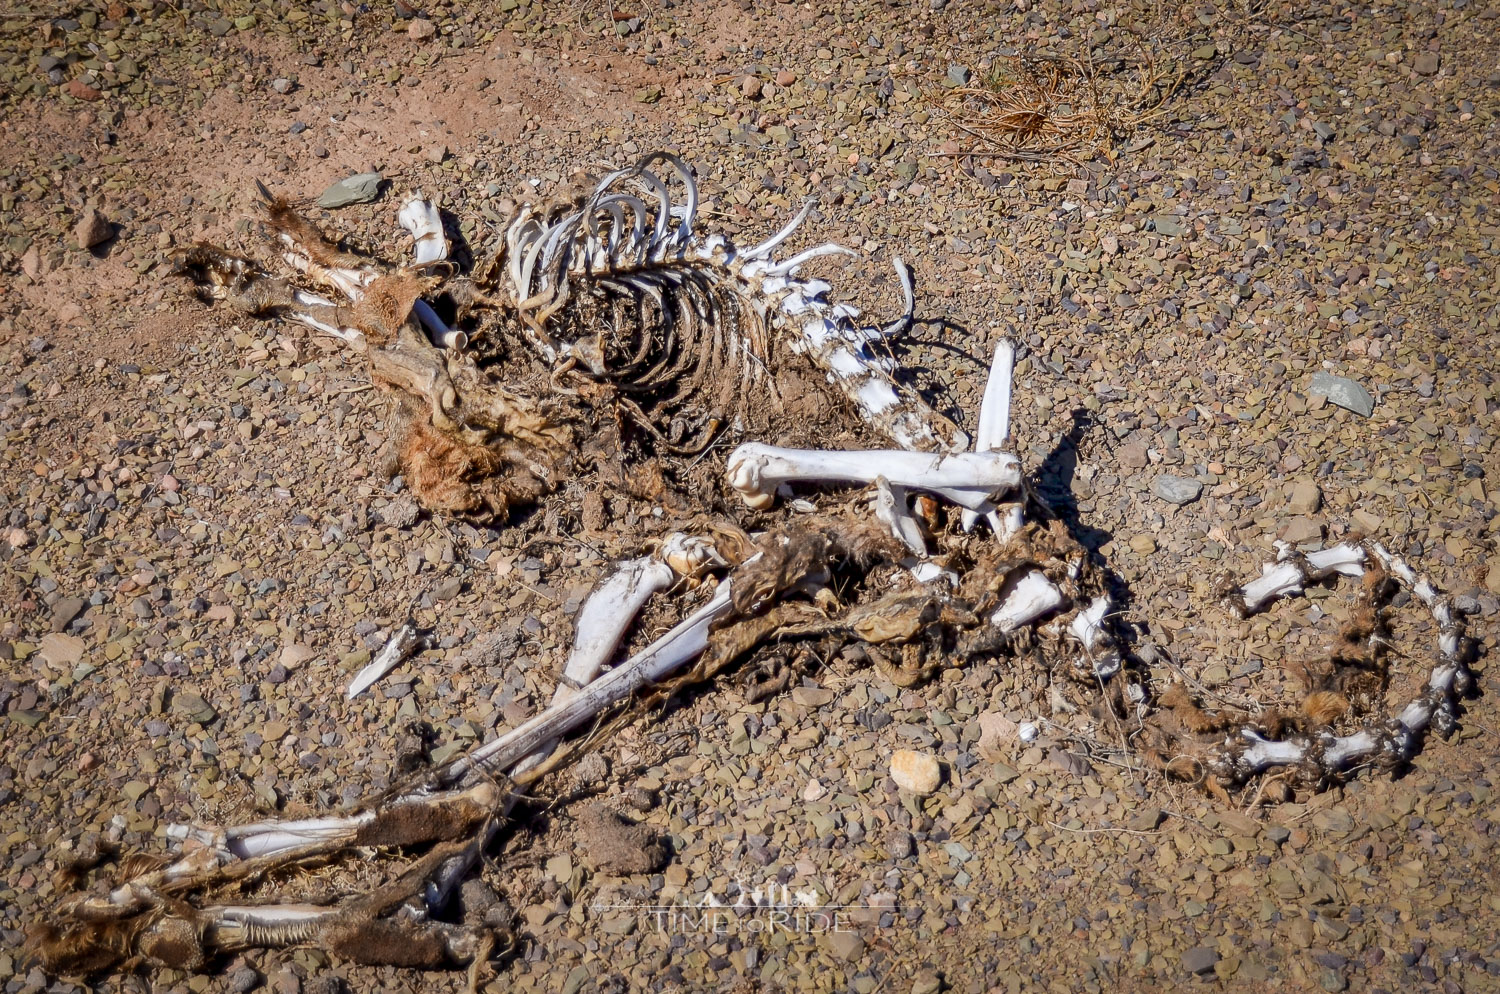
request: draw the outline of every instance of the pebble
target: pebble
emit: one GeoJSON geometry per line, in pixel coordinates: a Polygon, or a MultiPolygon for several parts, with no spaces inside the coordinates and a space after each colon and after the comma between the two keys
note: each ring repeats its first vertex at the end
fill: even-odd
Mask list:
{"type": "Polygon", "coordinates": [[[415,41],[423,41],[433,38],[437,33],[437,29],[434,23],[426,18],[418,17],[410,21],[407,31],[408,37],[415,41]]]}
{"type": "Polygon", "coordinates": [[[1205,974],[1213,970],[1215,965],[1219,962],[1219,955],[1214,949],[1203,946],[1196,946],[1182,954],[1181,961],[1183,969],[1193,974],[1205,974]]]}
{"type": "Polygon", "coordinates": [[[1168,474],[1161,474],[1153,479],[1151,486],[1152,492],[1161,499],[1176,505],[1185,505],[1198,499],[1203,489],[1203,484],[1197,480],[1168,474]]]}
{"type": "Polygon", "coordinates": [[[74,238],[82,249],[90,249],[109,239],[113,232],[113,226],[101,211],[93,207],[86,207],[80,214],[74,226],[74,238]]]}
{"type": "Polygon", "coordinates": [[[1369,392],[1360,384],[1351,378],[1335,376],[1329,373],[1320,371],[1311,378],[1310,394],[1324,396],[1329,402],[1359,414],[1369,418],[1373,414],[1374,401],[1369,392]]]}
{"type": "Polygon", "coordinates": [[[354,204],[372,202],[379,196],[384,177],[381,172],[367,172],[350,176],[331,185],[317,199],[318,206],[329,209],[334,209],[354,204]]]}
{"type": "Polygon", "coordinates": [[[1289,513],[1295,515],[1313,515],[1320,509],[1322,502],[1322,495],[1316,484],[1309,480],[1299,481],[1294,485],[1286,506],[1289,513]]]}
{"type": "Polygon", "coordinates": [[[247,966],[242,966],[234,969],[229,975],[227,986],[231,994],[247,994],[261,985],[261,977],[257,971],[247,966]]]}
{"type": "Polygon", "coordinates": [[[937,758],[929,753],[906,750],[898,750],[891,756],[890,773],[898,786],[920,796],[928,795],[937,790],[942,780],[942,770],[937,758]]]}

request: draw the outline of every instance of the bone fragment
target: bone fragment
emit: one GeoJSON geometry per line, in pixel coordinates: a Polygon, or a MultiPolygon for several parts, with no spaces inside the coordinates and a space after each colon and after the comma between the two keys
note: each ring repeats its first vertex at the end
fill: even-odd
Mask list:
{"type": "Polygon", "coordinates": [[[1020,465],[1015,457],[1001,452],[932,454],[899,450],[833,451],[789,449],[755,443],[744,443],[731,454],[727,468],[728,481],[751,507],[763,509],[772,505],[777,487],[784,483],[807,482],[842,482],[868,485],[883,476],[890,486],[936,493],[964,507],[979,508],[993,496],[1013,489],[1020,484],[1020,465]]]}
{"type": "Polygon", "coordinates": [[[1230,604],[1243,614],[1253,613],[1276,598],[1300,593],[1307,584],[1334,574],[1357,577],[1364,573],[1365,551],[1358,545],[1346,543],[1301,556],[1283,544],[1279,551],[1279,561],[1262,567],[1262,575],[1229,594],[1230,604]]]}
{"type": "Polygon", "coordinates": [[[592,681],[613,653],[641,608],[654,593],[668,588],[674,580],[673,568],[650,556],[627,561],[588,596],[579,612],[576,622],[574,644],[563,673],[563,681],[575,690],[592,681]]]}
{"type": "Polygon", "coordinates": [[[373,660],[358,673],[350,684],[346,694],[346,700],[351,700],[380,679],[412,654],[419,641],[415,626],[408,622],[401,626],[373,660]]]}
{"type": "Polygon", "coordinates": [[[414,238],[414,258],[418,266],[446,259],[449,254],[449,246],[438,209],[419,195],[406,203],[398,213],[398,222],[414,238]]]}
{"type": "Polygon", "coordinates": [[[1121,655],[1103,624],[1111,606],[1110,599],[1106,594],[1095,598],[1085,607],[1077,612],[1069,624],[1068,631],[1081,644],[1094,672],[1101,680],[1108,679],[1118,673],[1122,665],[1121,655]]]}
{"type": "Polygon", "coordinates": [[[1010,632],[1053,611],[1062,606],[1066,599],[1062,591],[1039,570],[1030,569],[1014,582],[1006,581],[1009,590],[998,609],[991,614],[990,622],[1004,632],[1010,632]]]}
{"type": "Polygon", "coordinates": [[[919,556],[926,556],[926,543],[916,520],[910,511],[910,498],[905,488],[891,485],[885,477],[881,476],[874,481],[876,489],[873,505],[877,519],[887,526],[895,537],[900,540],[913,552],[919,556]]]}

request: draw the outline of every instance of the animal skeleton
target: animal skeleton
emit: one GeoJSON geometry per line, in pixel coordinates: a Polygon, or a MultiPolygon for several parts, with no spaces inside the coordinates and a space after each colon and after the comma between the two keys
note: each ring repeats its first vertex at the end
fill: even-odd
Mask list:
{"type": "MultiPolygon", "coordinates": [[[[587,198],[557,207],[524,206],[499,237],[495,254],[458,276],[439,211],[419,196],[397,216],[414,241],[414,264],[397,268],[344,252],[262,187],[266,220],[286,266],[337,295],[324,296],[212,246],[195,246],[181,262],[205,293],[253,314],[274,314],[336,337],[369,358],[373,379],[395,392],[410,423],[396,458],[407,481],[430,510],[502,518],[587,471],[628,493],[625,463],[654,465],[660,481],[651,499],[717,509],[711,528],[668,536],[650,554],[626,560],[599,584],[578,613],[575,643],[549,708],[470,752],[342,815],[231,827],[174,827],[175,859],[130,865],[109,890],[72,896],[31,937],[46,966],[84,974],[136,960],[194,970],[235,949],[314,942],[357,961],[426,966],[485,962],[493,945],[486,927],[438,920],[456,884],[502,825],[521,789],[569,758],[557,743],[667,680],[706,680],[740,657],[773,658],[784,644],[861,642],[884,675],[906,686],[940,667],[1037,643],[1070,660],[1055,673],[1070,696],[1142,719],[1153,705],[1112,629],[1107,585],[1082,548],[1027,490],[1018,458],[1006,452],[1014,348],[997,347],[973,441],[921,399],[884,345],[912,322],[911,275],[896,261],[907,303],[902,317],[882,327],[858,325],[856,308],[828,300],[829,284],[796,275],[812,259],[849,250],[822,244],[781,261],[772,255],[810,215],[810,204],[774,235],[748,250],[694,229],[699,194],[689,167],[660,152],[605,177],[587,198]],[[418,854],[388,882],[306,903],[256,899],[261,883],[298,867],[349,860],[375,847],[418,854]],[[784,388],[824,380],[857,416],[839,427],[866,447],[832,452],[809,446],[829,431],[775,418],[784,388]],[[643,604],[671,588],[685,604],[680,623],[609,669],[643,604]],[[721,489],[720,476],[748,507],[700,496],[721,489]],[[723,437],[742,441],[725,459],[706,445],[723,437]],[[817,487],[826,511],[802,499],[775,501],[817,487]],[[850,489],[873,487],[874,518],[850,489]],[[662,164],[684,193],[674,202],[662,164]]],[[[1257,579],[1224,595],[1243,614],[1333,574],[1364,577],[1372,616],[1387,575],[1430,608],[1439,628],[1438,660],[1422,695],[1397,716],[1339,736],[1325,726],[1277,738],[1248,718],[1219,725],[1192,743],[1208,775],[1235,784],[1273,766],[1294,766],[1318,782],[1365,761],[1398,764],[1410,758],[1428,727],[1447,733],[1468,680],[1461,619],[1433,587],[1380,547],[1349,544],[1304,555],[1289,549],[1257,579]]],[[[406,625],[348,689],[352,698],[412,652],[417,634],[406,625]]],[[[1371,654],[1385,644],[1376,624],[1366,637],[1371,654]]]]}

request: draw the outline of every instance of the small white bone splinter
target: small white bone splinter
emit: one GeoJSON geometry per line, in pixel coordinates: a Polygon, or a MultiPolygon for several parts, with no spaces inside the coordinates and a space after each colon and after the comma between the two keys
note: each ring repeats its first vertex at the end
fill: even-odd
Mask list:
{"type": "Polygon", "coordinates": [[[735,449],[727,463],[727,479],[751,508],[764,509],[772,505],[777,487],[788,482],[849,482],[870,485],[883,476],[891,486],[936,493],[961,506],[976,510],[996,495],[1016,488],[1020,482],[1020,465],[1014,456],[1000,452],[935,454],[898,450],[837,451],[793,449],[746,442],[735,449]]]}
{"type": "Polygon", "coordinates": [[[351,700],[370,687],[412,654],[419,641],[416,629],[410,622],[401,626],[373,660],[358,673],[350,684],[346,694],[346,700],[351,700]]]}

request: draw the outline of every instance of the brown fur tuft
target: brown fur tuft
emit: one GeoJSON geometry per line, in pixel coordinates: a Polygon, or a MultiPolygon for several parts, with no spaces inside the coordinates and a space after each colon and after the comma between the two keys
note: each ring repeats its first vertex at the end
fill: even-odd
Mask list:
{"type": "Polygon", "coordinates": [[[398,455],[398,462],[413,493],[424,507],[440,512],[474,514],[483,512],[503,520],[508,513],[508,504],[496,488],[482,485],[502,469],[501,459],[488,447],[463,443],[420,421],[415,421],[409,426],[398,455]]]}
{"type": "Polygon", "coordinates": [[[1329,725],[1349,711],[1350,703],[1342,694],[1331,691],[1320,691],[1308,695],[1302,702],[1303,711],[1318,725],[1329,725]]]}

